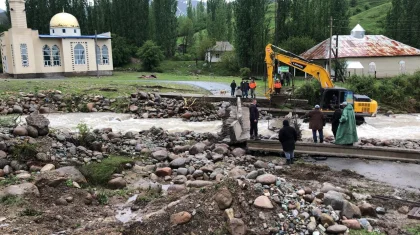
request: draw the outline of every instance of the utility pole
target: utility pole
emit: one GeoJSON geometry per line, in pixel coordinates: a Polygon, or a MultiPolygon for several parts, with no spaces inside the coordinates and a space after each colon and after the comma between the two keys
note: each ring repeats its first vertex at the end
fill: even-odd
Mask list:
{"type": "Polygon", "coordinates": [[[333,18],[331,15],[330,20],[330,35],[329,52],[329,62],[328,67],[330,76],[331,78],[332,67],[331,69],[332,61],[332,43],[333,27],[333,18]]]}
{"type": "Polygon", "coordinates": [[[97,32],[95,29],[95,47],[96,63],[96,71],[97,69],[96,73],[98,79],[99,77],[99,69],[98,58],[99,60],[98,55],[99,57],[98,53],[97,36],[97,32]]]}

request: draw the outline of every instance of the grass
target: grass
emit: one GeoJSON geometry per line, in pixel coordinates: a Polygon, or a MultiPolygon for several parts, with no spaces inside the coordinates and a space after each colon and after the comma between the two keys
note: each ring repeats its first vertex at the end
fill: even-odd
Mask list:
{"type": "MultiPolygon", "coordinates": [[[[16,96],[20,93],[18,92],[35,93],[42,91],[59,90],[64,94],[82,95],[86,94],[95,95],[102,95],[108,98],[114,98],[120,96],[127,96],[138,91],[152,91],[156,87],[161,86],[158,91],[163,93],[168,92],[186,92],[204,94],[209,94],[206,90],[188,85],[172,83],[165,83],[167,84],[147,80],[139,79],[138,76],[146,73],[124,72],[115,72],[113,76],[101,77],[99,79],[95,77],[79,77],[69,78],[47,79],[16,79],[0,80],[0,87],[3,87],[0,91],[0,98],[4,98],[12,95],[16,96]],[[112,88],[117,90],[109,90],[106,88],[112,88]]],[[[175,76],[170,74],[158,74],[159,80],[165,80],[161,78],[165,78],[175,76]]]]}
{"type": "Polygon", "coordinates": [[[383,34],[383,28],[387,14],[390,9],[392,5],[390,1],[386,1],[382,0],[383,1],[375,1],[369,4],[375,4],[376,2],[375,6],[367,10],[365,10],[355,15],[350,18],[350,29],[354,28],[358,23],[366,30],[366,34],[375,35],[379,34],[383,34]]]}
{"type": "Polygon", "coordinates": [[[81,172],[86,178],[89,183],[93,185],[106,185],[111,177],[112,174],[119,172],[123,169],[123,165],[127,163],[131,163],[134,161],[130,158],[119,156],[111,156],[105,159],[100,163],[93,163],[80,167],[81,172]]]}
{"type": "Polygon", "coordinates": [[[19,179],[15,176],[10,176],[6,178],[5,179],[0,181],[0,186],[5,186],[17,184],[19,181],[19,179]]]}
{"type": "Polygon", "coordinates": [[[1,197],[0,200],[0,204],[7,205],[19,205],[23,204],[24,201],[23,200],[21,197],[12,195],[6,195],[8,196],[1,197]]]}
{"type": "Polygon", "coordinates": [[[378,232],[369,232],[365,230],[350,230],[350,231],[349,235],[385,235],[384,233],[378,232]]]}
{"type": "Polygon", "coordinates": [[[30,208],[26,208],[26,209],[20,212],[20,216],[38,216],[44,214],[40,211],[38,211],[34,209],[30,208]]]}
{"type": "Polygon", "coordinates": [[[420,235],[420,224],[416,224],[418,225],[407,226],[407,228],[406,229],[409,235],[420,235]]]}
{"type": "Polygon", "coordinates": [[[0,127],[15,127],[20,120],[21,120],[20,115],[17,115],[13,114],[15,115],[0,116],[0,127]]]}

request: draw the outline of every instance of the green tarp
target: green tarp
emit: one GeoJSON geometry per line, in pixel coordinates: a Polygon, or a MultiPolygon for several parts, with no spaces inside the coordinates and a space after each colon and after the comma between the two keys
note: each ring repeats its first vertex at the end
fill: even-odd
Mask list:
{"type": "Polygon", "coordinates": [[[347,145],[352,144],[358,141],[358,137],[356,127],[356,123],[354,110],[352,105],[348,104],[344,109],[342,113],[342,115],[340,119],[340,123],[337,131],[335,144],[343,145],[347,145]]]}

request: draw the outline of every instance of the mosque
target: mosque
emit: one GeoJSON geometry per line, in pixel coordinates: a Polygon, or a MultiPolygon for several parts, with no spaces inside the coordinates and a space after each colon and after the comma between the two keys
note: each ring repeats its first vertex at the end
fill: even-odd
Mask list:
{"type": "Polygon", "coordinates": [[[15,78],[30,78],[72,76],[96,75],[98,70],[101,76],[108,75],[112,75],[113,68],[112,57],[111,36],[110,32],[96,35],[82,35],[78,21],[73,15],[64,12],[54,15],[50,22],[50,35],[40,35],[37,30],[29,29],[27,25],[24,0],[9,0],[9,4],[12,28],[0,34],[1,55],[1,59],[3,67],[3,73],[15,78]]]}

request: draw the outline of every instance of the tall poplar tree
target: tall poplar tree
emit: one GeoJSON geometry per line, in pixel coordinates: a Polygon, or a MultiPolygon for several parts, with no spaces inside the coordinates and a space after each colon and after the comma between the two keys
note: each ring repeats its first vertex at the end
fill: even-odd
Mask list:
{"type": "Polygon", "coordinates": [[[155,40],[159,46],[160,46],[164,53],[166,57],[171,57],[175,54],[175,50],[177,37],[177,20],[176,16],[177,8],[177,0],[153,0],[153,8],[155,20],[156,33],[155,40]]]}

